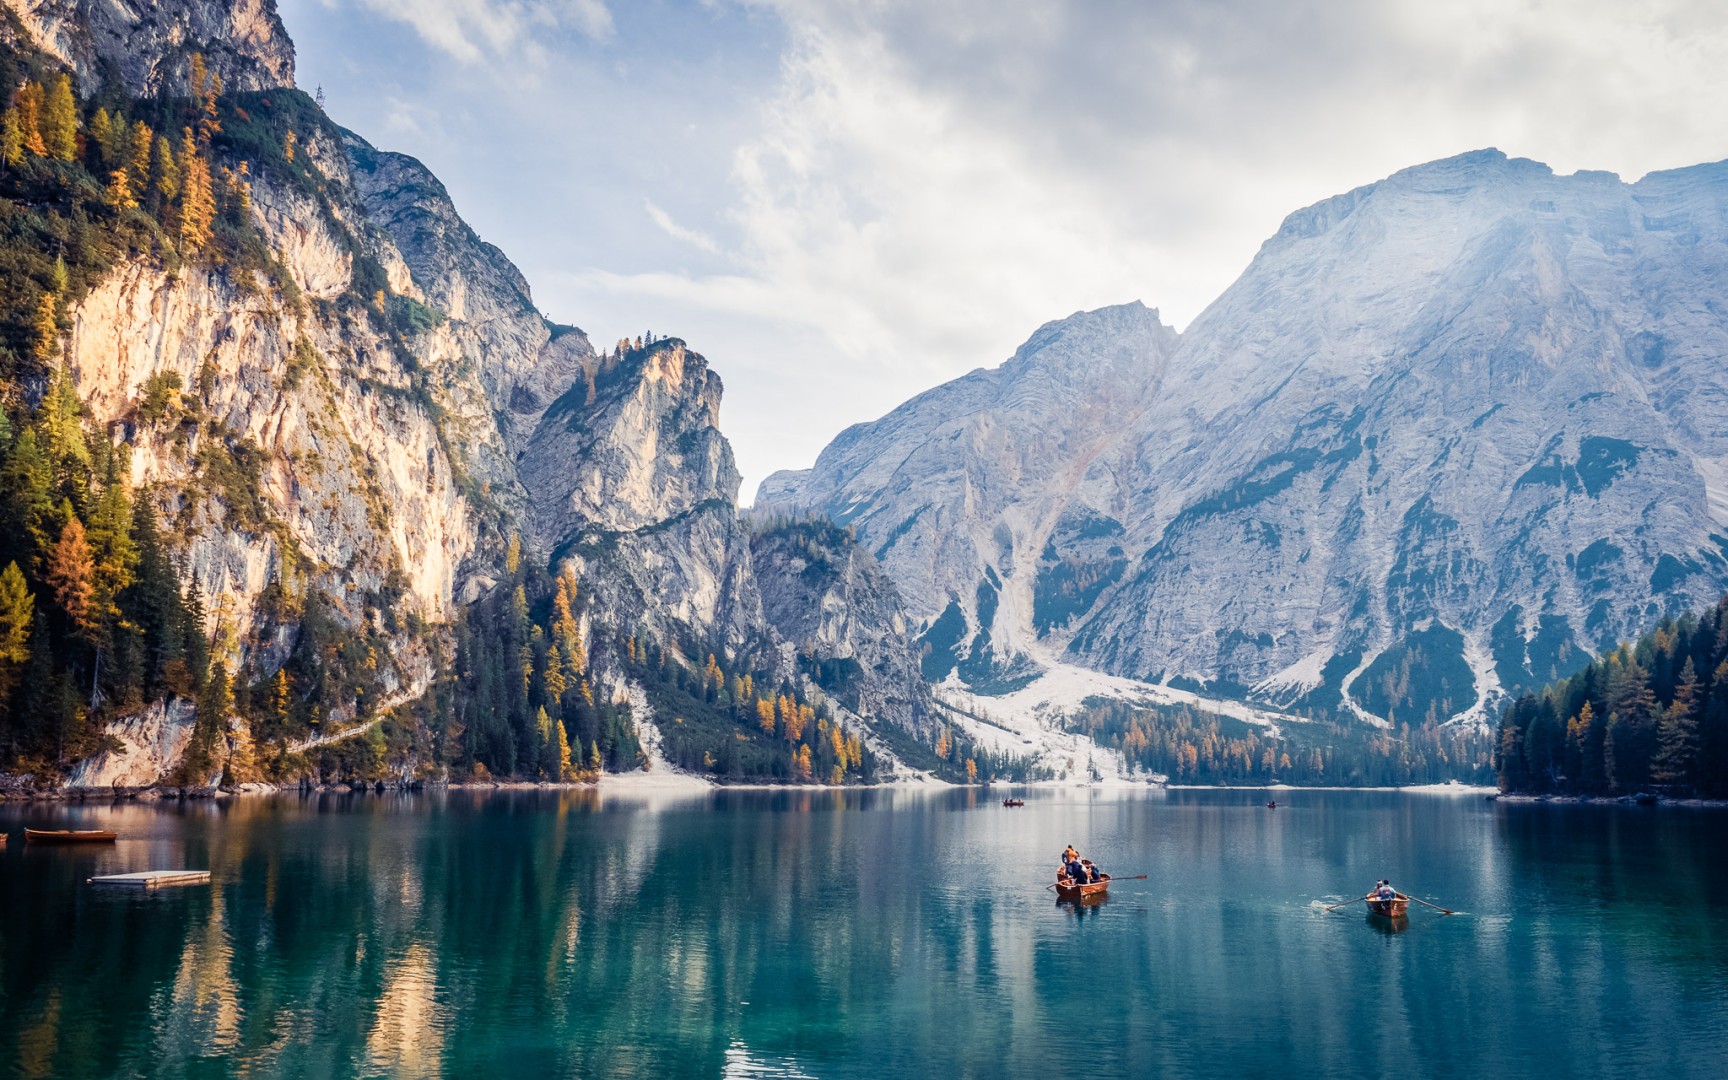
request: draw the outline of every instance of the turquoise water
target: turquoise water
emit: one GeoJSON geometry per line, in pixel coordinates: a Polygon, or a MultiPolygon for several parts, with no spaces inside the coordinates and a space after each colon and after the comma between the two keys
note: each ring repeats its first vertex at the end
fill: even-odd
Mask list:
{"type": "Polygon", "coordinates": [[[1036,1077],[1076,1065],[1134,1076],[1728,1076],[1728,811],[1515,805],[1456,795],[1287,791],[1272,812],[1257,792],[1028,791],[1023,810],[976,791],[729,792],[662,802],[577,792],[280,797],[178,807],[0,807],[13,846],[0,855],[0,1076],[589,1076],[1036,1077]],[[1121,877],[1104,905],[1060,905],[1044,887],[1069,841],[1121,877]],[[1464,913],[1450,918],[1419,907],[1400,928],[1353,908],[1322,912],[1380,877],[1464,913]],[[84,886],[90,874],[182,866],[210,868],[214,884],[138,896],[84,886]],[[109,850],[22,848],[25,823],[117,827],[123,839],[109,850]]]}

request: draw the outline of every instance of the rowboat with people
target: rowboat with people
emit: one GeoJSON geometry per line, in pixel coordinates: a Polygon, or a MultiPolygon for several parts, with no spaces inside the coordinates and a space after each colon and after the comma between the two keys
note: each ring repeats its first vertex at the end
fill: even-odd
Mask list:
{"type": "Polygon", "coordinates": [[[1060,900],[1084,900],[1102,897],[1107,891],[1111,878],[1109,874],[1101,874],[1097,881],[1078,883],[1072,878],[1064,876],[1056,881],[1056,890],[1060,900]]]}
{"type": "Polygon", "coordinates": [[[1410,897],[1400,894],[1395,894],[1389,899],[1371,898],[1367,900],[1369,909],[1373,914],[1391,918],[1401,918],[1406,916],[1410,897]]]}

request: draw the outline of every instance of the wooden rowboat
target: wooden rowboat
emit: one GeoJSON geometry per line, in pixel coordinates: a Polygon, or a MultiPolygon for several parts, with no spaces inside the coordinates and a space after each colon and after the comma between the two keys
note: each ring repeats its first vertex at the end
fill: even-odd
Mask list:
{"type": "Polygon", "coordinates": [[[1024,800],[1013,798],[1005,798],[1003,801],[1003,807],[1020,807],[1024,806],[1024,800]]]}
{"type": "Polygon", "coordinates": [[[105,830],[43,830],[25,829],[25,840],[30,843],[53,844],[91,843],[113,842],[117,840],[117,832],[105,830]]]}
{"type": "Polygon", "coordinates": [[[1406,916],[1406,910],[1410,898],[1402,894],[1395,894],[1395,898],[1390,900],[1379,900],[1371,897],[1367,898],[1368,906],[1372,913],[1390,918],[1398,918],[1406,916]]]}
{"type": "Polygon", "coordinates": [[[1079,900],[1102,896],[1107,890],[1111,877],[1104,874],[1100,881],[1076,885],[1071,878],[1065,876],[1058,879],[1056,883],[1056,890],[1060,899],[1067,900],[1079,900]]]}

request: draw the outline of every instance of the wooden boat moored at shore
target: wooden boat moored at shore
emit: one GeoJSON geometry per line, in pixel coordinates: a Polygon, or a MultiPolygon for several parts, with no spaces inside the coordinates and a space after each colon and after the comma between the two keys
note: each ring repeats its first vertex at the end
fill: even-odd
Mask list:
{"type": "Polygon", "coordinates": [[[117,833],[107,830],[37,830],[26,828],[25,837],[27,843],[54,844],[99,843],[113,842],[117,840],[117,833]]]}
{"type": "Polygon", "coordinates": [[[1058,879],[1056,883],[1056,890],[1060,899],[1069,900],[1090,899],[1103,896],[1107,890],[1111,879],[1110,875],[1102,875],[1101,880],[1077,885],[1071,878],[1065,876],[1058,879]]]}
{"type": "Polygon", "coordinates": [[[1406,916],[1409,897],[1402,894],[1395,894],[1395,898],[1388,900],[1383,900],[1370,897],[1367,901],[1369,910],[1374,914],[1390,918],[1400,918],[1406,916]]]}

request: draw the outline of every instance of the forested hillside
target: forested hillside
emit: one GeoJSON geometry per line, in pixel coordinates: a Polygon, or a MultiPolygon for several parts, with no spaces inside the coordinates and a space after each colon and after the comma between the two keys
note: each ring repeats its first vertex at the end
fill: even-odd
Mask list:
{"type": "MultiPolygon", "coordinates": [[[[826,673],[818,649],[803,660],[762,613],[729,445],[718,427],[721,381],[683,341],[646,336],[597,353],[579,328],[548,321],[516,266],[463,222],[442,184],[415,159],[373,148],[293,86],[293,52],[270,1],[183,0],[147,5],[4,2],[0,15],[0,783],[8,789],[487,777],[575,781],[652,762],[657,747],[672,763],[725,778],[847,783],[889,774],[907,754],[956,779],[984,765],[903,695],[826,696],[809,672],[826,673]]],[[[897,671],[909,661],[897,604],[853,592],[832,598],[856,639],[878,642],[897,671]]],[[[774,589],[782,615],[817,600],[795,573],[774,589]]]]}
{"type": "Polygon", "coordinates": [[[1123,755],[1131,767],[1167,776],[1173,783],[1239,785],[1407,786],[1448,782],[1487,783],[1492,775],[1492,745],[1488,736],[1471,727],[1428,722],[1376,728],[1351,719],[1326,718],[1283,722],[1274,730],[1189,706],[1147,706],[1115,701],[1093,700],[1068,719],[1068,727],[1123,755]]]}
{"type": "Polygon", "coordinates": [[[1496,761],[1500,787],[1507,792],[1614,796],[1650,792],[1681,796],[1728,797],[1728,597],[1702,613],[1663,622],[1632,645],[1625,644],[1599,657],[1581,672],[1517,699],[1504,710],[1498,733],[1496,761]]]}

